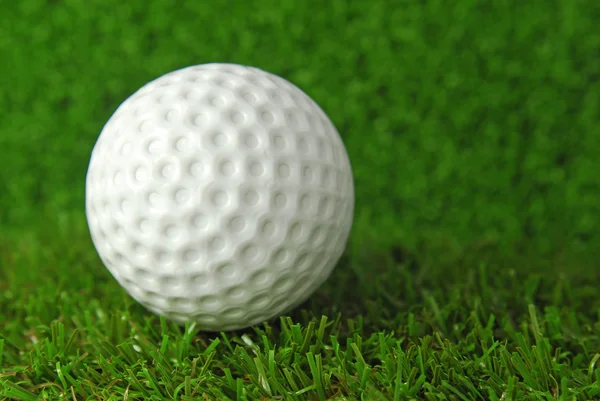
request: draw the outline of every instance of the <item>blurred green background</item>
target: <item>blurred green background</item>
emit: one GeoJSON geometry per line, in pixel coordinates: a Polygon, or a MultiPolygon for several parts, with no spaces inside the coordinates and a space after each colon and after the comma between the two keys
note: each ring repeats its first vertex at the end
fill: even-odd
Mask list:
{"type": "Polygon", "coordinates": [[[382,252],[396,245],[411,252],[421,249],[458,252],[477,247],[496,248],[501,254],[529,251],[536,255],[577,254],[589,257],[599,244],[600,184],[596,167],[600,154],[599,52],[600,46],[600,8],[596,2],[549,1],[374,1],[266,1],[240,2],[231,7],[226,1],[151,2],[26,0],[3,6],[0,42],[0,222],[3,233],[33,230],[65,213],[83,219],[84,180],[90,151],[102,127],[119,103],[144,83],[175,68],[216,61],[253,65],[282,76],[299,85],[326,110],[343,135],[355,172],[357,204],[353,245],[382,252]]]}

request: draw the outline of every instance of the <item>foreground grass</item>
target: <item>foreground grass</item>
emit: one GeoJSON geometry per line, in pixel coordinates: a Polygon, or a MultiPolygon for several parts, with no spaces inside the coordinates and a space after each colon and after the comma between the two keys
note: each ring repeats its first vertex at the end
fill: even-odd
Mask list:
{"type": "MultiPolygon", "coordinates": [[[[419,399],[494,400],[597,400],[600,395],[600,353],[591,354],[585,351],[586,346],[597,346],[597,339],[585,335],[562,344],[580,349],[580,355],[551,345],[551,338],[563,337],[561,317],[557,310],[551,309],[543,316],[548,321],[541,326],[533,306],[530,317],[532,323],[516,328],[506,323],[502,326],[516,346],[514,350],[495,338],[497,323],[493,315],[483,322],[475,314],[456,330],[466,338],[455,344],[439,333],[418,337],[419,328],[415,321],[399,328],[400,332],[365,334],[362,320],[319,319],[303,326],[284,318],[276,328],[267,325],[251,334],[227,335],[211,338],[199,337],[193,326],[173,327],[161,320],[159,325],[148,322],[133,325],[127,315],[110,315],[99,324],[93,322],[91,316],[68,327],[59,322],[36,328],[42,338],[29,353],[30,366],[15,366],[4,374],[3,393],[8,398],[26,400],[49,399],[137,399],[150,400],[181,399],[256,400],[260,399],[309,400],[351,399],[394,400],[419,399]],[[86,337],[88,353],[79,354],[81,332],[86,337]]],[[[14,346],[9,342],[2,342],[6,349],[14,346]]]]}
{"type": "Polygon", "coordinates": [[[181,327],[149,314],[127,297],[101,265],[87,240],[85,223],[67,215],[51,226],[59,231],[43,230],[26,238],[5,242],[0,266],[18,266],[20,270],[2,268],[6,279],[0,291],[0,367],[0,394],[8,399],[139,400],[263,400],[268,399],[301,400],[597,400],[600,396],[600,315],[597,306],[597,273],[585,277],[573,266],[550,263],[506,266],[488,259],[483,251],[448,262],[430,263],[419,257],[397,262],[382,255],[375,265],[354,265],[351,260],[361,258],[353,249],[325,286],[311,300],[288,316],[242,332],[214,334],[199,333],[192,325],[181,327]],[[372,268],[372,274],[360,278],[361,269],[372,268]],[[472,257],[483,262],[478,266],[472,262],[472,257]],[[85,240],[73,242],[71,235],[85,240]]]}
{"type": "Polygon", "coordinates": [[[600,151],[600,69],[596,60],[600,50],[598,1],[544,0],[491,2],[475,0],[412,2],[309,1],[183,2],[177,8],[167,1],[73,0],[59,2],[24,0],[3,5],[0,17],[0,245],[0,400],[19,400],[343,400],[559,400],[600,400],[600,185],[596,174],[600,151]],[[214,61],[250,64],[283,76],[301,86],[326,110],[342,134],[352,162],[356,186],[356,218],[347,253],[329,281],[306,303],[289,315],[245,331],[208,335],[190,325],[180,328],[149,314],[124,294],[99,261],[91,243],[83,214],[83,185],[89,154],[103,124],[121,101],[145,82],[175,68],[214,61]]]}

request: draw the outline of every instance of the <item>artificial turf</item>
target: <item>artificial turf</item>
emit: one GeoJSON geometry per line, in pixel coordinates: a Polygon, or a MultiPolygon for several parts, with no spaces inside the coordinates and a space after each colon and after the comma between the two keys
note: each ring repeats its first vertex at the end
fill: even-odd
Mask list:
{"type": "Polygon", "coordinates": [[[596,0],[308,1],[261,1],[24,0],[2,3],[0,18],[0,400],[492,400],[600,400],[600,181],[597,173],[600,162],[600,5],[596,0]],[[313,97],[331,117],[344,139],[354,169],[356,192],[355,222],[346,254],[328,282],[304,305],[279,319],[238,333],[206,334],[189,325],[183,328],[151,315],[129,298],[102,266],[88,235],[83,206],[85,175],[91,149],[102,127],[120,102],[146,82],[176,68],[215,61],[253,65],[289,79],[313,97]]]}

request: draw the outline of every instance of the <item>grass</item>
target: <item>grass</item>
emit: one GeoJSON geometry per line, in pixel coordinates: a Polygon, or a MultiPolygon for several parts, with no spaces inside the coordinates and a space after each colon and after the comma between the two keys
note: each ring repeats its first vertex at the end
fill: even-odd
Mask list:
{"type": "Polygon", "coordinates": [[[315,1],[182,2],[176,7],[165,1],[25,0],[4,5],[0,18],[0,195],[0,400],[461,400],[521,401],[528,400],[594,401],[600,399],[600,184],[596,170],[600,154],[600,32],[600,7],[594,0],[508,1],[315,1]],[[182,328],[148,313],[125,294],[102,265],[89,238],[83,208],[85,170],[97,135],[118,104],[145,82],[175,68],[214,61],[255,65],[293,81],[323,106],[341,132],[355,170],[356,218],[347,252],[330,279],[311,299],[288,315],[244,331],[216,334],[200,333],[192,324],[182,328]]]}

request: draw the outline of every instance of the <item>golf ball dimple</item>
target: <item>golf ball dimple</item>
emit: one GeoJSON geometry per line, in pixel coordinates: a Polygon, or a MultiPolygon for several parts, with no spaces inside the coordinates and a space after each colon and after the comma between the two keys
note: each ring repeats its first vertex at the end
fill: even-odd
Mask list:
{"type": "Polygon", "coordinates": [[[130,295],[151,311],[178,322],[193,321],[204,331],[219,331],[244,328],[283,314],[307,299],[328,277],[344,251],[352,225],[354,206],[353,178],[348,156],[338,132],[320,107],[301,90],[284,79],[259,69],[233,64],[214,63],[188,67],[168,73],[143,86],[120,105],[104,127],[92,152],[86,180],[86,213],[92,240],[103,263],[130,295]]]}

